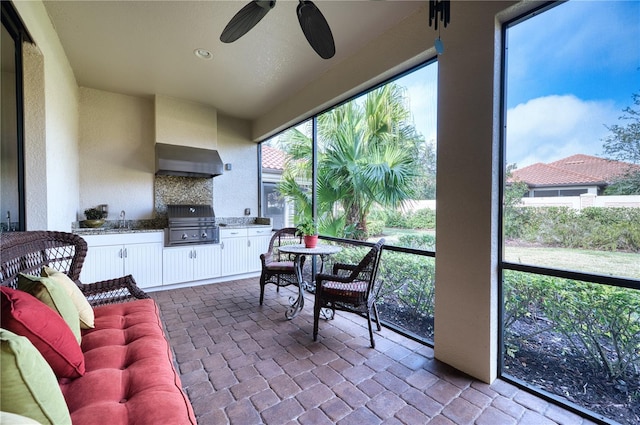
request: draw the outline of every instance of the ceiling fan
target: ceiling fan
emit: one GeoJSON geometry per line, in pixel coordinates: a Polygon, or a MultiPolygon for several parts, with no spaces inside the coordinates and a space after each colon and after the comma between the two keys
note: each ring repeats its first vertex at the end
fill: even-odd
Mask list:
{"type": "MultiPolygon", "coordinates": [[[[334,56],[335,52],[335,46],[331,30],[326,20],[320,11],[312,1],[304,0],[300,0],[297,9],[297,15],[302,30],[307,40],[316,53],[324,59],[328,59],[334,56]]],[[[275,5],[276,1],[253,0],[242,8],[230,21],[225,28],[220,36],[220,40],[225,43],[230,43],[235,41],[244,35],[256,25],[275,5]]]]}

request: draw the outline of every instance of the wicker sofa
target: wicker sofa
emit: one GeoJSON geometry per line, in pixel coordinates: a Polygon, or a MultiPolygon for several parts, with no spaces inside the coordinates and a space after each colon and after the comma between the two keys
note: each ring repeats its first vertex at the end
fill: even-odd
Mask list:
{"type": "MultiPolygon", "coordinates": [[[[164,334],[158,308],[153,300],[136,286],[134,279],[130,275],[119,279],[83,285],[79,280],[80,272],[87,250],[87,244],[81,237],[70,233],[46,231],[30,231],[0,234],[0,276],[2,288],[2,355],[2,410],[9,413],[4,418],[16,413],[46,423],[58,423],[71,422],[75,425],[102,423],[117,424],[197,424],[189,401],[182,389],[180,380],[173,363],[173,356],[164,334]],[[22,343],[34,336],[14,337],[21,328],[15,324],[41,308],[28,293],[16,289],[21,274],[40,276],[43,269],[61,271],[80,288],[90,305],[95,318],[94,327],[81,330],[80,359],[73,372],[81,377],[60,376],[56,371],[53,385],[59,389],[69,413],[56,416],[47,410],[48,397],[55,398],[55,394],[34,395],[36,405],[22,410],[12,407],[11,392],[19,386],[8,380],[14,366],[4,358],[10,344],[4,335],[10,335],[22,343]],[[20,308],[31,308],[27,314],[20,315],[20,308]],[[28,415],[33,410],[40,410],[37,414],[28,415]]],[[[29,395],[43,385],[39,380],[35,388],[26,384],[29,395]]],[[[15,355],[16,366],[23,359],[25,355],[15,355]]],[[[52,318],[45,321],[47,325],[58,322],[52,318]]],[[[32,345],[38,347],[35,340],[32,345]]]]}

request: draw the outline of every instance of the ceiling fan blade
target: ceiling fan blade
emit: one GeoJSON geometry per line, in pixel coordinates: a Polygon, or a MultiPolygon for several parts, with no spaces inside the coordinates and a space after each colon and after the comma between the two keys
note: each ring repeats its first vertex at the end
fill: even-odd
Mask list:
{"type": "Polygon", "coordinates": [[[335,52],[335,45],[331,30],[326,20],[318,8],[311,1],[305,0],[300,0],[297,9],[298,19],[302,30],[309,43],[316,53],[324,59],[328,59],[334,56],[335,52]]]}
{"type": "Polygon", "coordinates": [[[269,1],[253,0],[242,8],[239,12],[237,12],[227,25],[220,36],[220,40],[225,43],[230,43],[235,41],[244,35],[256,25],[275,5],[275,0],[269,1]]]}

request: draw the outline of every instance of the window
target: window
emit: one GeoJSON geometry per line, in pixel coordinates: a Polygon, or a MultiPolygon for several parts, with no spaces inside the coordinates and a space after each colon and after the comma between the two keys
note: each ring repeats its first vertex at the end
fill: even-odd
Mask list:
{"type": "Polygon", "coordinates": [[[0,151],[0,210],[1,214],[0,231],[6,231],[25,230],[25,210],[23,140],[22,77],[22,42],[30,39],[18,16],[10,2],[2,2],[1,58],[1,119],[0,130],[1,134],[0,151]]]}
{"type": "Polygon", "coordinates": [[[339,256],[332,256],[332,260],[350,262],[362,255],[363,242],[373,242],[384,236],[386,242],[379,279],[385,282],[380,290],[378,306],[382,320],[399,331],[427,343],[432,343],[434,326],[436,145],[437,62],[432,61],[330,109],[262,143],[263,214],[269,214],[269,196],[284,200],[284,212],[274,213],[284,215],[285,226],[294,225],[297,214],[313,212],[319,225],[319,234],[344,248],[339,256]]]}
{"type": "Polygon", "coordinates": [[[311,174],[312,154],[312,121],[306,121],[301,124],[285,131],[260,144],[262,163],[262,210],[263,216],[271,218],[274,229],[279,229],[285,227],[294,227],[298,214],[306,214],[311,215],[312,207],[311,186],[312,178],[311,174]]]}
{"type": "Polygon", "coordinates": [[[633,137],[622,137],[639,118],[640,102],[638,75],[640,28],[640,2],[566,2],[552,5],[507,24],[504,30],[506,70],[504,157],[505,161],[502,219],[502,376],[520,385],[531,387],[556,401],[596,419],[614,420],[624,424],[637,423],[640,391],[640,240],[640,197],[640,192],[633,193],[633,176],[640,159],[634,152],[633,137]],[[611,187],[622,181],[629,192],[612,196],[596,187],[603,183],[611,187]],[[521,198],[524,189],[543,182],[546,188],[533,191],[534,200],[521,198]],[[554,197],[555,202],[538,202],[544,197],[554,197]],[[583,201],[570,203],[572,196],[583,201]]]}

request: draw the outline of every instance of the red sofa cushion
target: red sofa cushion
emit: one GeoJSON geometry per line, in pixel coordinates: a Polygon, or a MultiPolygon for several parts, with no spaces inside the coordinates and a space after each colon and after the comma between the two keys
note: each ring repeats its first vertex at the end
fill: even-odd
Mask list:
{"type": "Polygon", "coordinates": [[[28,338],[42,355],[58,378],[76,378],[82,376],[85,371],[85,364],[83,354],[74,335],[65,321],[57,312],[30,294],[22,291],[6,287],[1,287],[1,316],[0,323],[2,327],[18,335],[28,338]]]}
{"type": "Polygon", "coordinates": [[[96,418],[108,418],[108,422],[113,425],[134,423],[145,424],[196,424],[195,416],[188,400],[182,389],[179,377],[173,365],[173,357],[164,334],[157,307],[153,299],[144,299],[125,303],[95,307],[95,329],[83,330],[82,342],[86,371],[81,379],[59,381],[74,425],[95,424],[96,418]]]}

